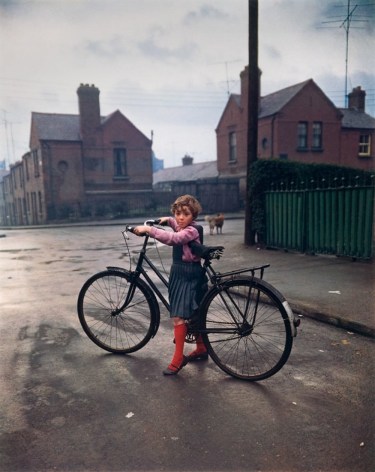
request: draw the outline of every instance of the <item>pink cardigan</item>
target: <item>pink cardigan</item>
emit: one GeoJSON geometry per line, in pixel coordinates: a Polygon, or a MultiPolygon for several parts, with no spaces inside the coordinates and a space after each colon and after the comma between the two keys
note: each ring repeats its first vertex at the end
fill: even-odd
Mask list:
{"type": "Polygon", "coordinates": [[[169,217],[168,224],[173,230],[173,232],[167,231],[152,227],[150,231],[150,236],[165,244],[170,246],[181,245],[183,246],[183,251],[182,260],[185,262],[199,262],[200,258],[192,254],[190,247],[188,245],[189,242],[194,241],[200,243],[200,240],[198,230],[194,226],[194,222],[190,225],[183,229],[179,227],[176,221],[173,217],[169,217]]]}

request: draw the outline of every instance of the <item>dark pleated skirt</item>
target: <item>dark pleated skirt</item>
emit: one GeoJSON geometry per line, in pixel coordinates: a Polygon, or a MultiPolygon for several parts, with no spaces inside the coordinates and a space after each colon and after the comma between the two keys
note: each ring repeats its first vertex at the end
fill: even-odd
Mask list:
{"type": "Polygon", "coordinates": [[[170,314],[171,318],[176,316],[187,319],[190,319],[198,308],[201,300],[207,290],[207,278],[204,270],[199,263],[188,263],[183,262],[172,264],[169,280],[169,292],[170,314]]]}

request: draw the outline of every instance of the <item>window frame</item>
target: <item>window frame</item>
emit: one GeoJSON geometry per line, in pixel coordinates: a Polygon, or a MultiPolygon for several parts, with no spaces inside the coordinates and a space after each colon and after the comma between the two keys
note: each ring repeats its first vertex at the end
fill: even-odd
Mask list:
{"type": "Polygon", "coordinates": [[[237,138],[236,131],[230,131],[228,135],[229,154],[228,158],[228,162],[231,163],[236,163],[237,161],[237,138]]]}
{"type": "Polygon", "coordinates": [[[114,178],[117,179],[121,179],[128,178],[127,152],[127,149],[123,147],[117,147],[113,148],[113,162],[114,178]]]}
{"type": "Polygon", "coordinates": [[[308,150],[308,122],[306,121],[299,121],[297,127],[297,149],[300,151],[304,151],[308,150]],[[303,132],[300,131],[303,130],[303,132]]]}
{"type": "Polygon", "coordinates": [[[361,157],[370,157],[371,155],[371,135],[370,133],[364,134],[366,133],[360,133],[358,143],[358,156],[361,157]],[[363,138],[367,138],[367,141],[364,141],[363,138]]]}
{"type": "Polygon", "coordinates": [[[320,121],[314,121],[312,125],[312,150],[322,150],[323,146],[323,123],[320,121]]]}

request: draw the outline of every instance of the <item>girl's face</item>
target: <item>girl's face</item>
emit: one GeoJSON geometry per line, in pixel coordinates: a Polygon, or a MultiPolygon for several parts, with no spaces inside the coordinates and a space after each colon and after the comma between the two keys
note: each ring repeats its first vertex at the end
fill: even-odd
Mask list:
{"type": "Polygon", "coordinates": [[[174,215],[177,222],[180,228],[183,229],[190,225],[193,220],[193,215],[189,208],[186,206],[182,206],[175,211],[174,215]]]}

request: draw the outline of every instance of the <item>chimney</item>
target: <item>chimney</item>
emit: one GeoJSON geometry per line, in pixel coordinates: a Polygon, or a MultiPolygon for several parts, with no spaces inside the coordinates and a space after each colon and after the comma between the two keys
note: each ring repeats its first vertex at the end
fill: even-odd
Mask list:
{"type": "Polygon", "coordinates": [[[185,166],[192,165],[193,163],[193,157],[190,156],[186,154],[182,159],[182,165],[185,166]]]}
{"type": "Polygon", "coordinates": [[[77,90],[79,102],[80,128],[81,137],[84,144],[91,145],[95,145],[96,132],[101,123],[100,116],[100,109],[99,98],[100,90],[93,85],[81,84],[77,90]]]}
{"type": "Polygon", "coordinates": [[[364,112],[365,110],[365,100],[366,92],[360,88],[362,87],[360,86],[355,87],[357,88],[353,88],[352,92],[348,94],[349,104],[349,108],[352,108],[358,110],[356,111],[364,112]]]}

